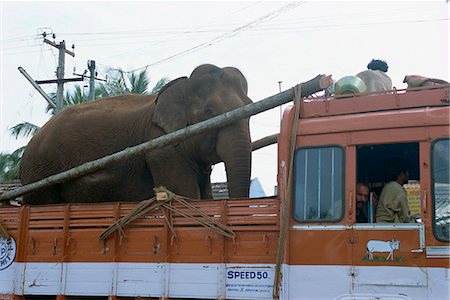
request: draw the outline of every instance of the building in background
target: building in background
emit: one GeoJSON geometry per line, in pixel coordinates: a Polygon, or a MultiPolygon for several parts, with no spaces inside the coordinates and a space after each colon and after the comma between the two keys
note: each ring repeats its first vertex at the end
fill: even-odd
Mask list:
{"type": "MultiPolygon", "coordinates": [[[[212,187],[213,199],[227,199],[229,198],[228,191],[227,182],[214,182],[216,183],[212,183],[212,187]]],[[[253,198],[266,197],[266,195],[258,178],[255,178],[251,180],[250,185],[250,198],[253,198]]]]}

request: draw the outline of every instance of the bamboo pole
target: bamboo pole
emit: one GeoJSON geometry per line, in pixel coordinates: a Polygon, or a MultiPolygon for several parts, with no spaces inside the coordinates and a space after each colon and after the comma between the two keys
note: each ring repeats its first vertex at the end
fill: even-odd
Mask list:
{"type": "MultiPolygon", "coordinates": [[[[223,127],[240,119],[247,118],[251,116],[276,107],[291,101],[295,96],[292,88],[254,103],[249,104],[231,111],[201,122],[192,125],[141,144],[123,150],[113,154],[93,161],[87,162],[79,166],[48,177],[33,183],[28,184],[0,195],[0,203],[43,188],[88,174],[92,173],[109,165],[115,162],[145,153],[177,142],[183,139],[196,135],[214,128],[223,127]]],[[[331,83],[331,76],[319,75],[314,78],[302,84],[302,97],[307,96],[327,88],[331,83]]]]}
{"type": "Polygon", "coordinates": [[[252,151],[254,151],[270,145],[278,143],[277,142],[279,134],[277,133],[278,134],[273,134],[260,139],[254,142],[252,142],[252,151]]]}

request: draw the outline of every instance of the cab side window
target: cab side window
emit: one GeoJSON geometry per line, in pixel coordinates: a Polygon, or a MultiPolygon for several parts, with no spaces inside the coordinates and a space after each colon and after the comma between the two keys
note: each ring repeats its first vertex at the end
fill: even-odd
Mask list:
{"type": "Polygon", "coordinates": [[[336,221],[341,219],[343,214],[344,184],[344,153],[343,149],[337,146],[327,146],[329,147],[305,148],[298,149],[295,154],[294,172],[294,180],[295,184],[294,189],[293,218],[298,221],[336,221]]]}
{"type": "MultiPolygon", "coordinates": [[[[409,142],[407,143],[377,144],[361,145],[357,146],[357,182],[361,182],[366,183],[369,188],[370,196],[362,210],[365,218],[371,223],[375,223],[378,221],[376,217],[380,199],[384,186],[391,180],[388,175],[389,167],[393,160],[397,160],[402,159],[407,161],[408,165],[408,175],[409,173],[408,183],[403,185],[406,192],[410,216],[421,216],[420,181],[419,154],[419,142],[409,142]]],[[[361,222],[357,216],[361,214],[361,203],[358,204],[358,199],[357,197],[356,210],[356,222],[361,222]]]]}
{"type": "Polygon", "coordinates": [[[433,228],[434,234],[438,240],[445,242],[449,242],[450,218],[450,192],[449,169],[449,139],[444,139],[433,142],[431,151],[432,167],[432,182],[433,204],[433,211],[434,217],[433,228]]]}

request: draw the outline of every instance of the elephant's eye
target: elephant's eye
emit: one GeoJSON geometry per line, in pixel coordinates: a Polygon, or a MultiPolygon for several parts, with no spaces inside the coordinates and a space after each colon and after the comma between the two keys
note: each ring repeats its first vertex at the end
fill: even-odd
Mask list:
{"type": "Polygon", "coordinates": [[[214,116],[214,111],[210,108],[206,108],[205,111],[205,115],[208,117],[210,117],[214,116]]]}
{"type": "Polygon", "coordinates": [[[194,92],[199,98],[204,100],[205,99],[211,94],[212,90],[212,88],[210,84],[202,83],[197,85],[196,85],[194,89],[194,92]]]}

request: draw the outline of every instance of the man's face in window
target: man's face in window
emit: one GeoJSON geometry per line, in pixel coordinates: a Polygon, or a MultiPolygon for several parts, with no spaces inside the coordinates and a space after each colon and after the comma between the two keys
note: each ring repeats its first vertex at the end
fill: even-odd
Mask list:
{"type": "Polygon", "coordinates": [[[369,195],[369,188],[366,186],[362,184],[358,184],[357,187],[356,199],[358,208],[359,207],[361,207],[367,202],[369,195]]]}

